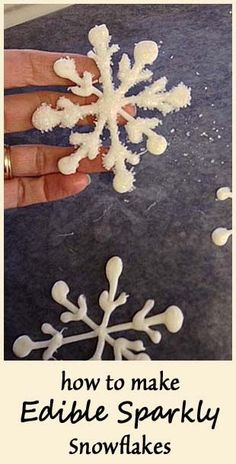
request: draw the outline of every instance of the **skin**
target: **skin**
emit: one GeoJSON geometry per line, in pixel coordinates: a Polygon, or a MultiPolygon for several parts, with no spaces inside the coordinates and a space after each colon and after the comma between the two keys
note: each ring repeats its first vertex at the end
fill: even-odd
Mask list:
{"type": "MultiPolygon", "coordinates": [[[[57,163],[60,158],[73,152],[75,148],[49,146],[45,145],[16,145],[9,148],[12,167],[13,179],[4,182],[4,190],[5,208],[10,208],[26,206],[32,204],[56,200],[79,193],[87,187],[91,181],[89,174],[92,173],[105,171],[102,165],[102,155],[107,151],[103,146],[96,159],[90,161],[86,159],[81,161],[78,172],[69,176],[64,176],[58,172],[57,163]]],[[[74,83],[70,81],[59,77],[53,72],[53,63],[58,59],[69,54],[30,50],[6,50],[4,54],[4,85],[5,89],[20,87],[60,85],[68,87],[74,83]]],[[[24,94],[8,95],[4,98],[5,133],[24,131],[32,128],[31,118],[33,113],[42,102],[47,102],[54,106],[58,98],[65,94],[46,90],[24,94]]],[[[86,56],[70,54],[75,60],[77,69],[80,74],[87,71],[93,74],[95,81],[100,76],[95,62],[86,56]]],[[[73,101],[85,105],[97,100],[94,95],[87,98],[79,97],[72,94],[65,95],[73,101]]],[[[90,117],[78,122],[79,125],[94,124],[94,119],[90,117]]],[[[134,115],[135,109],[131,107],[125,107],[127,112],[134,115]]],[[[125,124],[124,118],[118,117],[119,124],[125,124]]]]}

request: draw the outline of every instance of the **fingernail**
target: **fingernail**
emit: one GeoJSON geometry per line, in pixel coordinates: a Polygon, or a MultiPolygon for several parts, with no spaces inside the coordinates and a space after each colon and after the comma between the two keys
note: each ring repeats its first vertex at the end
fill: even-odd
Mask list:
{"type": "Polygon", "coordinates": [[[88,185],[91,183],[91,176],[87,174],[88,182],[87,186],[88,185]]]}

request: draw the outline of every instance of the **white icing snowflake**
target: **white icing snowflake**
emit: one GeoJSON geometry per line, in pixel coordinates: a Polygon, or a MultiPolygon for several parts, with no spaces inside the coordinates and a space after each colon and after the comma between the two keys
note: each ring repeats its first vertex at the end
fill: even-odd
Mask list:
{"type": "Polygon", "coordinates": [[[103,350],[107,342],[113,349],[115,360],[150,360],[150,357],[144,352],[145,348],[141,340],[132,341],[124,337],[116,338],[111,337],[113,333],[124,332],[131,330],[144,332],[148,335],[152,342],[156,344],[160,342],[161,338],[160,331],[150,328],[159,324],[164,324],[170,333],[176,333],[181,329],[183,321],[183,312],[176,306],[171,306],[167,308],[165,312],[148,317],[146,317],[154,306],[154,300],[148,299],[142,308],[133,316],[132,321],[109,326],[110,317],[114,310],[118,307],[125,304],[129,296],[123,292],[117,297],[116,296],[119,278],[122,272],[123,266],[121,258],[115,256],[108,260],[106,267],[106,276],[109,283],[109,288],[101,293],[99,297],[99,305],[104,313],[102,321],[100,325],[96,324],[87,314],[87,303],[84,295],[80,295],[78,299],[78,306],[74,305],[67,297],[70,289],[64,281],[59,281],[55,283],[52,289],[52,298],[58,303],[68,310],[60,315],[60,321],[66,324],[72,321],[82,321],[90,328],[90,332],[64,337],[64,328],[60,331],[53,328],[51,324],[44,323],[41,328],[42,332],[51,336],[48,340],[38,341],[34,341],[27,335],[20,336],[14,343],[13,348],[14,354],[19,357],[23,358],[29,355],[32,350],[44,349],[43,356],[44,360],[54,359],[54,353],[63,345],[82,341],[97,338],[97,346],[94,354],[89,360],[102,360],[103,350]]]}
{"type": "Polygon", "coordinates": [[[69,79],[77,85],[69,88],[75,95],[86,97],[93,95],[97,96],[97,101],[88,105],[73,104],[69,99],[62,97],[58,99],[56,109],[44,102],[34,113],[32,118],[33,126],[42,131],[50,131],[57,126],[65,128],[73,128],[79,120],[89,115],[94,115],[96,119],[95,130],[90,133],[71,133],[70,140],[71,145],[78,147],[74,153],[59,160],[58,168],[64,174],[70,174],[75,173],[80,161],[87,157],[91,160],[96,158],[102,143],[102,134],[105,127],[109,129],[111,141],[109,151],[104,155],[103,162],[105,168],[114,172],[113,186],[116,191],[122,193],[133,190],[134,180],[134,168],[127,169],[126,162],[132,166],[139,164],[141,154],[133,152],[120,142],[117,118],[120,114],[127,122],[125,128],[130,142],[136,144],[141,142],[145,134],[147,138],[147,150],[154,155],[161,155],[167,147],[166,139],[152,130],[163,122],[158,118],[135,118],[125,111],[126,105],[134,105],[139,108],[157,110],[164,115],[190,105],[191,97],[191,89],[185,86],[182,82],[166,92],[167,78],[163,77],[154,82],[136,95],[126,96],[127,92],[138,83],[146,81],[150,83],[153,73],[145,67],[152,64],[158,56],[158,45],[153,41],[143,41],[136,44],[134,50],[134,61],[133,66],[127,54],[123,54],[119,62],[118,76],[120,83],[118,87],[114,88],[112,72],[112,55],[120,49],[118,45],[110,45],[109,31],[105,25],[100,25],[90,30],[88,37],[94,49],[87,54],[96,62],[100,75],[99,83],[102,87],[102,91],[93,85],[93,75],[86,71],[81,78],[76,69],[74,60],[68,57],[59,59],[54,65],[54,71],[58,76],[69,79]]]}

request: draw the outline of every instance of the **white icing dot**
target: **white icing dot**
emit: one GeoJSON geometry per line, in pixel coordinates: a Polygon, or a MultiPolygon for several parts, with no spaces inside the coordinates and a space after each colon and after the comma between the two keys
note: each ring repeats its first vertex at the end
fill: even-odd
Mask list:
{"type": "Polygon", "coordinates": [[[223,246],[227,243],[228,239],[232,233],[232,231],[222,227],[219,227],[212,232],[212,240],[215,245],[219,246],[223,246]]]}
{"type": "Polygon", "coordinates": [[[165,151],[167,147],[167,142],[165,138],[165,137],[158,135],[152,135],[154,136],[150,136],[147,141],[147,148],[150,153],[154,155],[160,155],[165,152],[165,151]]]}
{"type": "Polygon", "coordinates": [[[27,336],[26,335],[19,337],[15,342],[13,346],[13,351],[16,356],[22,358],[27,356],[31,352],[34,345],[34,344],[30,338],[30,337],[27,336]]]}
{"type": "Polygon", "coordinates": [[[91,44],[95,47],[100,47],[98,46],[102,43],[100,42],[104,42],[108,44],[109,42],[110,37],[109,36],[109,32],[105,24],[104,24],[97,26],[97,25],[89,31],[88,37],[91,44]]]}
{"type": "Polygon", "coordinates": [[[131,191],[133,188],[134,180],[134,176],[132,172],[131,171],[123,170],[116,173],[113,179],[113,186],[115,190],[119,193],[125,193],[131,191]]]}
{"type": "Polygon", "coordinates": [[[78,163],[71,157],[62,157],[58,162],[58,168],[61,173],[65,175],[69,175],[75,173],[78,166],[78,163]]]}
{"type": "Polygon", "coordinates": [[[158,55],[158,48],[157,44],[153,41],[141,41],[135,45],[134,52],[134,60],[140,64],[152,64],[156,59],[158,55]]]}
{"type": "Polygon", "coordinates": [[[59,112],[48,105],[43,103],[34,113],[32,117],[32,123],[35,128],[41,131],[45,131],[46,132],[53,129],[55,127],[59,125],[61,121],[61,117],[60,112],[59,112]]]}
{"type": "Polygon", "coordinates": [[[54,63],[53,68],[55,73],[59,76],[63,78],[69,78],[73,81],[75,78],[75,82],[78,77],[78,75],[76,69],[75,62],[73,58],[65,57],[67,58],[61,58],[54,63]]]}
{"type": "Polygon", "coordinates": [[[229,187],[222,187],[217,190],[216,195],[217,199],[223,201],[229,198],[232,198],[232,193],[229,187]]]}
{"type": "Polygon", "coordinates": [[[169,332],[174,333],[178,332],[182,326],[183,322],[184,319],[183,314],[179,307],[172,305],[173,306],[168,307],[164,314],[165,314],[165,324],[169,332]]]}

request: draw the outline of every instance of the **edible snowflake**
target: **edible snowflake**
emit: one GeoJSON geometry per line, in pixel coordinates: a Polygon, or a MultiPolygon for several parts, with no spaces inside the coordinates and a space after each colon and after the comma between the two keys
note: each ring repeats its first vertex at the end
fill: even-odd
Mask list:
{"type": "Polygon", "coordinates": [[[129,296],[123,291],[117,298],[116,295],[119,278],[122,272],[123,267],[122,260],[116,256],[108,260],[106,267],[106,276],[109,284],[109,288],[101,293],[99,299],[99,305],[104,314],[101,324],[97,325],[87,314],[87,303],[84,295],[80,295],[78,299],[78,306],[74,305],[67,297],[70,289],[64,281],[57,281],[52,288],[52,298],[58,303],[68,310],[60,315],[60,321],[66,324],[72,321],[83,321],[91,330],[85,333],[64,337],[64,328],[60,331],[56,330],[51,324],[44,323],[41,328],[42,332],[51,336],[48,340],[38,341],[33,341],[29,336],[25,335],[18,337],[13,346],[13,350],[16,356],[23,358],[29,355],[32,350],[45,349],[43,356],[44,360],[54,359],[54,353],[63,345],[75,343],[97,337],[97,344],[95,352],[89,360],[101,360],[106,342],[113,348],[114,360],[150,360],[150,357],[144,352],[145,348],[141,340],[132,341],[123,337],[117,338],[113,338],[112,334],[132,330],[145,332],[149,337],[153,343],[158,344],[161,339],[161,335],[158,330],[154,330],[150,327],[160,324],[164,324],[169,332],[173,333],[177,332],[181,329],[183,321],[183,315],[181,310],[176,306],[170,306],[162,313],[150,317],[146,317],[154,306],[154,300],[148,299],[142,308],[133,316],[132,321],[109,326],[110,316],[116,308],[125,304],[129,296]]]}
{"type": "Polygon", "coordinates": [[[97,102],[86,105],[75,104],[65,97],[60,97],[57,102],[56,109],[44,103],[34,112],[32,119],[33,125],[42,132],[51,130],[57,126],[65,128],[73,128],[79,120],[89,115],[95,116],[96,121],[94,131],[89,133],[71,133],[69,142],[77,148],[75,152],[61,159],[58,164],[59,169],[64,175],[75,173],[80,161],[87,157],[91,160],[96,157],[102,144],[102,136],[104,128],[108,128],[110,135],[110,148],[103,158],[103,164],[106,169],[114,172],[113,186],[116,191],[122,193],[133,190],[135,178],[133,166],[140,162],[141,153],[132,152],[121,142],[117,119],[120,114],[127,122],[125,128],[130,142],[137,144],[143,140],[143,135],[147,137],[147,150],[154,155],[159,155],[163,153],[168,145],[165,138],[152,130],[163,123],[158,117],[149,118],[137,117],[136,119],[125,111],[126,105],[134,105],[139,108],[157,110],[164,115],[190,105],[191,95],[191,89],[185,86],[182,82],[166,92],[167,78],[163,77],[146,87],[136,95],[126,96],[127,92],[138,83],[151,81],[153,74],[145,65],[152,65],[158,55],[158,45],[153,41],[141,41],[134,46],[134,61],[132,66],[130,59],[127,54],[123,54],[119,62],[118,78],[120,83],[118,87],[114,88],[112,72],[112,57],[119,49],[118,45],[110,45],[109,31],[105,25],[99,25],[90,30],[88,38],[93,48],[88,54],[96,63],[100,73],[99,83],[102,87],[102,91],[93,85],[93,75],[88,72],[84,72],[81,78],[77,72],[74,60],[68,57],[57,60],[54,64],[54,71],[58,76],[69,79],[77,85],[68,88],[76,95],[86,97],[94,94],[97,98],[97,102]],[[127,169],[127,163],[131,165],[131,169],[127,169]]]}

